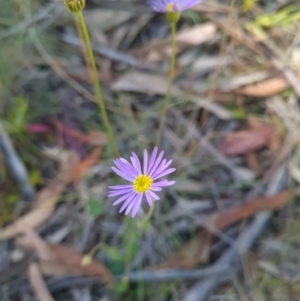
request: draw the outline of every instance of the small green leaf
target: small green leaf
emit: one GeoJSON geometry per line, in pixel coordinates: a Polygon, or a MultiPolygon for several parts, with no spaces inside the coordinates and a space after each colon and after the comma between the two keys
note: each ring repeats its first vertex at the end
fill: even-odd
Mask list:
{"type": "Polygon", "coordinates": [[[29,180],[31,184],[35,185],[38,184],[41,178],[40,171],[36,169],[35,169],[31,171],[29,176],[29,180]]]}
{"type": "Polygon", "coordinates": [[[129,286],[128,282],[124,281],[120,282],[115,286],[115,288],[117,292],[117,293],[122,294],[123,294],[128,290],[128,286],[129,286]]]}
{"type": "Polygon", "coordinates": [[[247,12],[249,10],[254,6],[257,1],[258,0],[245,0],[243,1],[242,10],[243,12],[247,12]]]}
{"type": "Polygon", "coordinates": [[[26,100],[22,97],[17,97],[15,100],[15,104],[13,105],[9,114],[9,120],[8,120],[13,126],[15,130],[15,131],[20,132],[24,129],[25,125],[25,116],[27,112],[28,108],[28,104],[26,100]]]}
{"type": "Polygon", "coordinates": [[[87,206],[88,204],[88,213],[90,216],[97,217],[101,215],[104,211],[104,207],[102,203],[97,200],[89,200],[87,206]]]}
{"type": "Polygon", "coordinates": [[[124,273],[125,269],[125,264],[121,260],[118,260],[114,261],[110,261],[108,262],[108,266],[111,271],[114,275],[119,275],[123,273],[124,273]]]}

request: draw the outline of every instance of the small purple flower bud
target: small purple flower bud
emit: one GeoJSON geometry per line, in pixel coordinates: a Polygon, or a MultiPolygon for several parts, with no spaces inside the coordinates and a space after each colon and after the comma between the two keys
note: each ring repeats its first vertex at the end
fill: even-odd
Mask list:
{"type": "Polygon", "coordinates": [[[181,12],[197,5],[202,1],[200,0],[147,0],[148,3],[154,11],[164,13],[179,13],[181,12]]]}

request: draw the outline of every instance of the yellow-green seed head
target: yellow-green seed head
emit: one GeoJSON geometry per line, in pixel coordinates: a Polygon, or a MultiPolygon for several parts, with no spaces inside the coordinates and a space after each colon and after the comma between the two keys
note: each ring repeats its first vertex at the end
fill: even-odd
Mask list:
{"type": "Polygon", "coordinates": [[[170,9],[168,10],[166,16],[167,14],[167,20],[171,23],[175,23],[175,24],[179,21],[180,17],[180,12],[178,11],[171,11],[171,9],[174,7],[167,8],[170,9]]]}
{"type": "Polygon", "coordinates": [[[63,0],[65,4],[65,5],[69,10],[70,11],[73,13],[77,13],[83,10],[85,6],[85,0],[63,0]]]}
{"type": "Polygon", "coordinates": [[[81,260],[81,266],[85,267],[86,266],[90,265],[92,263],[93,259],[91,255],[87,254],[88,255],[84,255],[81,260]]]}

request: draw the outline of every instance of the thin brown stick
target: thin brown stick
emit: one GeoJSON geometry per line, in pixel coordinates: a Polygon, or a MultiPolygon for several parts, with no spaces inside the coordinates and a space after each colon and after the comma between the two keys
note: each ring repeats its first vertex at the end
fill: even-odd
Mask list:
{"type": "Polygon", "coordinates": [[[36,263],[31,263],[28,268],[27,272],[29,281],[34,292],[36,296],[39,301],[55,301],[51,295],[46,285],[44,280],[40,269],[38,264],[36,263]]]}

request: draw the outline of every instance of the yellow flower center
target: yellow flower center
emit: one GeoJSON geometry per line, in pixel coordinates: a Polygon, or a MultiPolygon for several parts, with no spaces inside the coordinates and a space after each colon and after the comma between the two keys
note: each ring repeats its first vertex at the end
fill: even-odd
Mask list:
{"type": "Polygon", "coordinates": [[[169,12],[173,12],[174,6],[174,4],[172,3],[168,3],[166,6],[166,11],[169,12]]]}
{"type": "Polygon", "coordinates": [[[148,190],[151,186],[153,182],[153,181],[150,176],[144,175],[140,175],[135,179],[133,183],[133,187],[136,192],[142,193],[148,190]]]}

